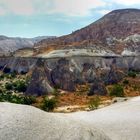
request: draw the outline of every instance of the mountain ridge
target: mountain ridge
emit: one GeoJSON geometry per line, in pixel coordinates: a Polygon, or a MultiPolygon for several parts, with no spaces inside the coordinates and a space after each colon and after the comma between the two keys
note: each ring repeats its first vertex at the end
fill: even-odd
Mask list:
{"type": "Polygon", "coordinates": [[[49,39],[54,37],[52,36],[40,36],[32,38],[28,38],[16,37],[10,37],[2,35],[0,35],[0,55],[8,55],[13,52],[19,49],[27,48],[31,48],[35,45],[34,44],[42,40],[43,39],[49,39]]]}
{"type": "Polygon", "coordinates": [[[115,10],[109,13],[98,20],[87,26],[81,29],[76,31],[71,34],[56,38],[49,40],[43,40],[35,44],[35,48],[39,48],[37,53],[41,53],[45,51],[48,52],[48,50],[57,49],[86,48],[93,48],[96,46],[101,46],[101,49],[106,48],[114,52],[114,53],[121,54],[124,50],[126,48],[130,49],[135,48],[140,45],[140,9],[118,9],[120,10],[115,10]],[[137,37],[139,41],[134,41],[137,37]],[[131,37],[131,39],[127,38],[131,37]]]}

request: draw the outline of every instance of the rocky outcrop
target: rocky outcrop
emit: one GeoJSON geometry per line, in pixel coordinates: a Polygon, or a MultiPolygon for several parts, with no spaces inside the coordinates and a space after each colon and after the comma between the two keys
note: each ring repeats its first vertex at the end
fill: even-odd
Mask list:
{"type": "Polygon", "coordinates": [[[75,78],[75,74],[70,70],[69,61],[65,59],[62,59],[58,60],[58,61],[55,68],[52,70],[51,75],[51,79],[53,84],[58,87],[64,90],[73,91],[75,91],[75,85],[76,87],[75,78]]]}
{"type": "Polygon", "coordinates": [[[69,117],[73,118],[78,121],[85,122],[85,123],[90,125],[95,126],[99,129],[100,129],[106,134],[110,137],[111,140],[139,140],[140,136],[140,132],[139,134],[140,128],[140,107],[139,109],[140,103],[140,97],[136,97],[124,102],[122,102],[116,103],[107,107],[89,112],[80,112],[69,114],[69,117]]]}
{"type": "Polygon", "coordinates": [[[90,90],[88,94],[90,96],[94,95],[98,95],[105,96],[107,93],[107,89],[106,91],[105,85],[102,81],[98,80],[97,80],[91,85],[90,90]]]}
{"type": "Polygon", "coordinates": [[[31,94],[39,96],[40,95],[48,94],[52,92],[52,87],[56,87],[65,90],[71,91],[75,91],[76,89],[76,85],[88,84],[92,85],[91,88],[91,93],[93,94],[95,93],[103,95],[106,93],[104,87],[104,85],[113,84],[118,82],[124,77],[127,72],[127,71],[132,70],[140,71],[140,58],[138,57],[118,57],[114,58],[94,57],[86,57],[74,56],[76,57],[60,58],[55,58],[51,59],[39,58],[0,58],[0,64],[1,70],[5,70],[6,69],[10,72],[11,72],[15,71],[19,73],[23,72],[26,73],[30,72],[32,75],[31,81],[27,91],[26,94],[31,94]],[[102,90],[99,89],[100,85],[102,88],[102,90]]]}
{"type": "Polygon", "coordinates": [[[101,74],[100,78],[104,81],[104,83],[108,85],[109,84],[116,84],[126,76],[125,72],[126,70],[119,68],[116,63],[116,59],[113,59],[112,64],[110,67],[111,68],[107,71],[102,73],[101,74]]]}
{"type": "Polygon", "coordinates": [[[0,128],[1,126],[0,133],[0,139],[3,140],[12,140],[10,139],[17,140],[111,140],[104,133],[97,129],[93,127],[95,126],[86,125],[86,123],[78,122],[80,121],[75,121],[71,118],[67,116],[59,114],[48,113],[31,106],[19,105],[7,103],[0,103],[0,128]]]}
{"type": "Polygon", "coordinates": [[[50,73],[49,69],[45,68],[44,61],[39,59],[38,59],[35,67],[32,73],[32,75],[30,83],[27,89],[26,94],[29,95],[39,96],[46,95],[53,92],[53,87],[51,87],[50,83],[48,79],[49,79],[50,73]]]}
{"type": "Polygon", "coordinates": [[[4,71],[11,72],[15,72],[15,71],[20,74],[24,73],[28,73],[31,69],[33,69],[36,63],[37,59],[35,58],[28,58],[12,57],[8,57],[4,58],[0,58],[0,65],[3,70],[4,71]],[[8,69],[9,71],[6,70],[8,69]]]}

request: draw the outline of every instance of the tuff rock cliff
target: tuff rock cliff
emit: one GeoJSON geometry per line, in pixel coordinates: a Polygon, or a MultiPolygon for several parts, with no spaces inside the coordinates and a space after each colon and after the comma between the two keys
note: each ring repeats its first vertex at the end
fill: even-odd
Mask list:
{"type": "Polygon", "coordinates": [[[69,91],[74,91],[76,90],[76,86],[80,84],[90,84],[92,93],[93,94],[98,92],[101,96],[106,94],[106,89],[105,91],[104,85],[113,84],[118,82],[126,75],[129,70],[133,70],[140,71],[140,57],[120,57],[114,58],[92,57],[78,57],[50,59],[39,58],[16,58],[12,57],[14,58],[0,58],[0,69],[6,72],[11,72],[15,71],[19,73],[30,73],[32,74],[30,84],[26,93],[26,94],[35,95],[39,96],[40,95],[48,94],[52,92],[53,92],[53,87],[58,87],[61,89],[69,91]],[[103,88],[100,90],[99,86],[103,88]],[[96,85],[96,88],[92,88],[95,87],[96,85]]]}

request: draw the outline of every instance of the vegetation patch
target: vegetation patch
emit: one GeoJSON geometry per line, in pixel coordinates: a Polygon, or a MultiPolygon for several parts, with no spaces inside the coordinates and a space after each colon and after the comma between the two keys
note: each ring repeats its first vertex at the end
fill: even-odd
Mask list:
{"type": "Polygon", "coordinates": [[[124,89],[122,85],[116,84],[118,85],[114,85],[110,92],[110,96],[122,97],[126,96],[124,94],[124,89]]]}
{"type": "Polygon", "coordinates": [[[128,74],[129,77],[135,78],[137,76],[136,72],[132,71],[129,71],[128,74]]]}
{"type": "Polygon", "coordinates": [[[8,102],[12,103],[21,104],[31,105],[35,103],[36,102],[36,98],[32,96],[26,96],[13,94],[12,92],[3,92],[5,93],[0,93],[0,102],[8,102]]]}
{"type": "Polygon", "coordinates": [[[57,105],[57,99],[53,97],[54,98],[50,98],[50,99],[46,96],[43,101],[43,103],[41,107],[43,110],[49,112],[54,110],[54,109],[57,105]]]}
{"type": "Polygon", "coordinates": [[[89,109],[91,110],[98,109],[99,105],[100,105],[101,101],[99,97],[100,96],[96,96],[96,97],[90,100],[89,105],[89,109]]]}

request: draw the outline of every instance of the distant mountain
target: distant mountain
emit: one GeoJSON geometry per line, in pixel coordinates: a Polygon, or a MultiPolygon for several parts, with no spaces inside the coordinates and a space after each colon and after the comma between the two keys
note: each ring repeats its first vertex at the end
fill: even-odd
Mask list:
{"type": "Polygon", "coordinates": [[[51,49],[57,49],[78,48],[101,48],[108,49],[114,52],[115,53],[119,54],[124,53],[122,54],[135,52],[135,50],[139,52],[140,50],[140,10],[138,9],[119,9],[121,10],[116,10],[111,12],[95,22],[86,27],[76,31],[69,35],[64,36],[49,40],[43,40],[35,45],[36,49],[37,47],[41,48],[38,53],[46,52],[51,49]]]}
{"type": "Polygon", "coordinates": [[[8,55],[10,53],[15,51],[19,49],[26,48],[31,48],[35,45],[34,44],[44,39],[54,38],[56,37],[50,36],[41,36],[33,38],[24,38],[16,37],[12,37],[2,36],[1,34],[0,39],[0,55],[8,55]]]}
{"type": "Polygon", "coordinates": [[[54,36],[40,36],[32,38],[28,39],[31,40],[35,43],[37,43],[41,41],[41,40],[48,39],[53,39],[57,37],[54,36]]]}

